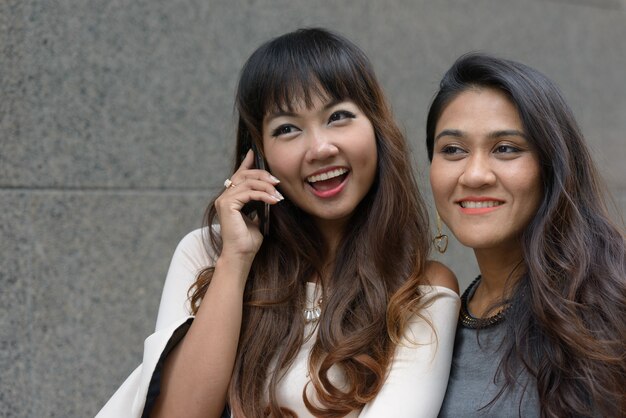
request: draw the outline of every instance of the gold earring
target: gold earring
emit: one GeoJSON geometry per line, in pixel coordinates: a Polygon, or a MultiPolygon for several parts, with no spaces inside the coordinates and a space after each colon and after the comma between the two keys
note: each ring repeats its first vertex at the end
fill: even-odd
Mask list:
{"type": "Polygon", "coordinates": [[[448,245],[448,236],[442,233],[442,221],[437,211],[436,221],[437,219],[437,234],[432,241],[434,245],[438,252],[442,254],[446,252],[448,245]]]}

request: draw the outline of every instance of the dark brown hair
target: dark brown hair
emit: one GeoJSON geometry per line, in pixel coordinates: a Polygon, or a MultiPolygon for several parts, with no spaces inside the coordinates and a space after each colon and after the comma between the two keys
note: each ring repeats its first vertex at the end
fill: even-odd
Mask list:
{"type": "Polygon", "coordinates": [[[626,382],[626,255],[623,230],[610,222],[601,181],[573,115],[556,86],[541,73],[520,63],[476,53],[460,57],[443,77],[428,114],[426,140],[428,156],[432,160],[436,124],[444,109],[458,94],[471,88],[490,87],[502,91],[517,108],[530,143],[540,162],[544,195],[538,211],[523,233],[524,273],[516,283],[506,323],[508,328],[504,354],[499,370],[505,377],[505,388],[512,387],[521,365],[536,379],[542,417],[586,416],[623,417],[626,382]]]}
{"type": "MultiPolygon", "coordinates": [[[[300,99],[309,107],[315,95],[330,99],[354,101],[374,126],[378,156],[377,172],[373,185],[354,212],[336,253],[332,280],[322,282],[324,307],[318,326],[318,335],[311,353],[309,371],[320,404],[313,405],[303,392],[304,401],[313,415],[328,417],[342,416],[372,400],[383,385],[395,348],[409,316],[416,312],[420,295],[417,287],[421,282],[429,249],[427,212],[418,191],[409,160],[405,139],[395,122],[369,61],[360,49],[341,36],[322,29],[303,29],[273,39],[255,51],[243,67],[236,96],[236,107],[239,117],[236,149],[249,138],[262,150],[262,122],[266,113],[276,108],[289,108],[300,99]],[[331,366],[341,367],[348,386],[340,390],[329,381],[327,372],[331,366]]],[[[302,316],[306,281],[316,274],[323,278],[321,262],[329,255],[325,243],[310,217],[289,201],[289,197],[271,209],[270,230],[254,260],[244,292],[244,315],[237,356],[229,391],[229,402],[235,416],[286,416],[294,413],[278,406],[275,388],[283,374],[293,361],[303,342],[304,322],[302,316]],[[276,361],[276,368],[270,373],[270,361],[276,361]]],[[[192,305],[196,310],[211,280],[213,269],[209,268],[201,273],[192,290],[192,305]]],[[[221,245],[218,235],[209,227],[212,252],[219,254],[221,245]]],[[[206,223],[211,226],[216,220],[216,212],[212,203],[207,210],[206,223]]],[[[239,167],[242,158],[236,154],[234,167],[239,167]]]]}

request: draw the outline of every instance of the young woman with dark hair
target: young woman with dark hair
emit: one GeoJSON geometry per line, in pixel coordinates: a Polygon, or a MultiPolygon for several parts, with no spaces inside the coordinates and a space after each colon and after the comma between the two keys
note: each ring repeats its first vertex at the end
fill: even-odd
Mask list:
{"type": "Polygon", "coordinates": [[[583,137],[572,114],[555,85],[542,74],[522,64],[482,54],[471,54],[460,57],[444,76],[428,114],[426,143],[431,164],[430,178],[438,213],[459,241],[474,250],[481,274],[464,293],[449,384],[440,417],[464,417],[615,417],[624,416],[626,379],[626,261],[623,230],[610,221],[600,180],[583,137]]]}
{"type": "MultiPolygon", "coordinates": [[[[435,416],[439,410],[447,382],[459,304],[455,275],[441,265],[427,260],[429,249],[427,214],[414,179],[405,138],[399,130],[367,58],[355,45],[338,35],[319,29],[304,29],[275,38],[257,49],[244,65],[237,90],[236,107],[239,116],[235,168],[222,193],[208,207],[205,229],[190,233],[179,245],[168,273],[155,334],[146,340],[144,363],[126,385],[135,415],[196,417],[235,416],[404,417],[435,416]],[[243,206],[254,200],[270,204],[269,229],[265,237],[257,228],[266,211],[246,217],[243,206]],[[253,151],[242,154],[252,144],[264,160],[268,171],[253,168],[253,151]]],[[[123,395],[115,395],[101,416],[129,410],[123,395]]]]}

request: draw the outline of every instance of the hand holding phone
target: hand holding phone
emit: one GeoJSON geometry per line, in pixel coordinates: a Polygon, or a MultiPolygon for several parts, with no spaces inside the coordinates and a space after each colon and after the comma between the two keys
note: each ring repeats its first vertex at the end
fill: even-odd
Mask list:
{"type": "MultiPolygon", "coordinates": [[[[249,216],[255,211],[259,219],[259,229],[264,236],[269,236],[269,225],[270,205],[267,203],[259,201],[251,201],[242,207],[242,213],[249,216]]],[[[262,170],[266,170],[264,159],[258,151],[256,145],[250,140],[249,140],[242,144],[242,148],[240,154],[242,161],[250,148],[254,152],[255,168],[262,170]]]]}

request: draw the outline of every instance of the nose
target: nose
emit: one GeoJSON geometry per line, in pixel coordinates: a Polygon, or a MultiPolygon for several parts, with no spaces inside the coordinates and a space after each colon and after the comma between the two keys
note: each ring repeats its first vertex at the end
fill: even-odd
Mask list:
{"type": "Polygon", "coordinates": [[[479,153],[476,153],[469,156],[463,172],[459,178],[459,183],[467,187],[478,188],[494,184],[496,180],[496,176],[490,163],[488,155],[484,155],[479,153]]]}
{"type": "Polygon", "coordinates": [[[333,140],[331,135],[326,132],[322,129],[315,129],[308,132],[308,148],[305,155],[307,162],[310,162],[318,160],[324,160],[335,156],[339,151],[333,140]]]}

